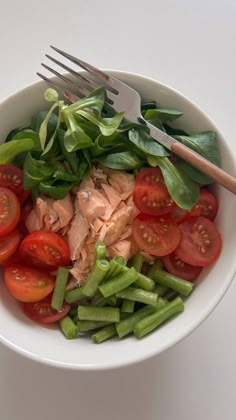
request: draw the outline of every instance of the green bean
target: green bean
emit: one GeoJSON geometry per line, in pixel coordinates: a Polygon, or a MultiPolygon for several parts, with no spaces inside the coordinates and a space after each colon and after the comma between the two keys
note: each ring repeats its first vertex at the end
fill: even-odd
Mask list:
{"type": "Polygon", "coordinates": [[[119,274],[122,270],[122,267],[126,265],[126,262],[124,258],[119,256],[115,256],[110,262],[110,268],[104,279],[104,283],[105,282],[119,274]]]}
{"type": "Polygon", "coordinates": [[[110,325],[110,326],[105,327],[101,330],[97,332],[93,335],[92,334],[92,339],[94,343],[99,344],[117,335],[116,329],[114,325],[110,325]]]}
{"type": "Polygon", "coordinates": [[[177,277],[163,270],[156,270],[152,275],[153,280],[158,283],[174,290],[182,295],[187,296],[192,292],[193,288],[193,283],[190,282],[177,277]]]}
{"type": "Polygon", "coordinates": [[[82,286],[66,292],[65,295],[65,299],[67,303],[73,303],[81,300],[85,298],[85,296],[83,292],[84,290],[84,286],[82,286]]]}
{"type": "Polygon", "coordinates": [[[59,267],[57,274],[56,279],[55,285],[52,298],[51,305],[52,308],[58,311],[61,310],[64,300],[65,292],[69,274],[69,269],[64,267],[59,267]]]}
{"type": "Polygon", "coordinates": [[[156,305],[157,303],[158,295],[154,293],[146,291],[142,289],[132,288],[134,287],[129,287],[125,289],[117,293],[116,292],[116,296],[124,299],[127,299],[147,304],[148,305],[156,305]]]}
{"type": "Polygon", "coordinates": [[[154,263],[149,270],[147,274],[147,276],[151,278],[152,279],[153,277],[153,273],[155,277],[155,274],[156,270],[162,270],[164,267],[164,265],[161,259],[156,259],[154,263]]]}
{"type": "Polygon", "coordinates": [[[132,332],[135,324],[140,320],[156,311],[156,308],[152,306],[146,306],[141,309],[126,317],[116,324],[116,328],[119,338],[121,338],[127,335],[132,332]]]}
{"type": "Polygon", "coordinates": [[[73,317],[77,316],[77,307],[74,306],[73,305],[68,313],[68,314],[71,318],[75,318],[73,317]]]}
{"type": "Polygon", "coordinates": [[[98,260],[100,259],[96,260],[93,268],[84,287],[83,293],[87,296],[89,297],[93,297],[96,293],[98,289],[99,286],[105,277],[109,270],[110,266],[109,262],[106,260],[98,260]]]}
{"type": "Polygon", "coordinates": [[[95,299],[94,299],[93,303],[95,306],[102,307],[107,305],[114,306],[116,305],[117,301],[117,300],[116,296],[111,296],[106,298],[101,295],[95,299]]]}
{"type": "Polygon", "coordinates": [[[166,300],[171,301],[177,297],[178,295],[178,293],[174,290],[170,289],[165,293],[164,297],[166,300]]]}
{"type": "Polygon", "coordinates": [[[82,320],[78,320],[77,323],[78,329],[80,333],[102,328],[103,327],[111,324],[110,322],[94,321],[82,320]]]}
{"type": "Polygon", "coordinates": [[[133,266],[137,272],[141,273],[144,260],[144,258],[142,254],[137,254],[133,256],[130,261],[130,266],[133,266]]]}
{"type": "Polygon", "coordinates": [[[135,302],[133,301],[128,299],[124,299],[122,303],[121,310],[121,312],[126,313],[133,313],[134,311],[135,302]]]}
{"type": "Polygon", "coordinates": [[[79,306],[78,309],[78,316],[79,320],[99,321],[110,322],[119,322],[120,320],[120,312],[119,308],[109,307],[105,307],[85,306],[79,306]]]}
{"type": "Polygon", "coordinates": [[[163,307],[154,313],[140,320],[134,327],[133,331],[136,338],[140,339],[150,332],[155,329],[165,321],[177,314],[183,312],[184,308],[184,304],[181,298],[177,297],[176,299],[169,303],[168,303],[163,307]]]}
{"type": "Polygon", "coordinates": [[[95,259],[105,259],[106,257],[106,246],[103,242],[97,241],[95,245],[95,259]]]}
{"type": "Polygon", "coordinates": [[[129,286],[137,280],[138,276],[136,270],[132,267],[125,272],[118,275],[100,286],[99,289],[105,298],[106,297],[107,297],[117,293],[122,290],[129,286]]]}
{"type": "Polygon", "coordinates": [[[153,292],[158,294],[159,297],[161,297],[168,291],[168,287],[167,286],[163,286],[158,284],[156,284],[154,288],[153,292]]]}
{"type": "Polygon", "coordinates": [[[62,331],[67,339],[73,339],[77,338],[79,332],[79,328],[78,327],[72,320],[69,316],[66,316],[59,321],[59,325],[62,331]]]}
{"type": "MultiPolygon", "coordinates": [[[[155,282],[151,279],[143,274],[136,271],[138,277],[136,281],[135,282],[135,286],[137,286],[143,289],[148,291],[152,291],[153,290],[155,286],[155,282]]],[[[122,272],[126,273],[127,272],[131,269],[129,268],[125,266],[126,267],[122,267],[122,272]]]]}

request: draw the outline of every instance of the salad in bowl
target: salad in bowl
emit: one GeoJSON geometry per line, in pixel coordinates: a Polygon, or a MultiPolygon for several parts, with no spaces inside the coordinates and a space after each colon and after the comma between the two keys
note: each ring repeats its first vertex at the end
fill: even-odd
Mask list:
{"type": "MultiPolygon", "coordinates": [[[[14,307],[14,315],[25,332],[28,328],[50,339],[44,343],[44,349],[54,340],[59,343],[65,338],[62,351],[63,357],[55,363],[77,366],[96,364],[90,354],[100,354],[104,367],[108,348],[117,348],[118,353],[130,343],[137,349],[126,364],[146,357],[142,343],[155,342],[157,336],[164,337],[164,345],[189,331],[208,313],[201,310],[191,324],[191,305],[196,312],[198,295],[224,256],[225,241],[218,220],[222,205],[219,193],[210,178],[179,158],[152,139],[146,126],[130,123],[123,113],[116,113],[112,108],[104,107],[105,90],[102,86],[94,90],[86,97],[71,104],[65,103],[54,89],[48,88],[42,82],[37,84],[37,95],[41,101],[30,114],[26,112],[27,122],[16,120],[16,126],[6,127],[5,140],[0,146],[0,263],[4,277],[3,293],[14,307]],[[88,348],[88,355],[79,358],[80,348],[82,353],[88,348]],[[178,323],[186,326],[182,331],[176,331],[178,323]],[[75,345],[79,353],[76,360],[75,345]]],[[[143,98],[141,111],[145,119],[219,166],[222,161],[220,136],[198,109],[191,105],[199,119],[198,125],[184,112],[188,101],[172,90],[161,86],[159,99],[158,83],[138,76],[133,77],[143,98]],[[149,96],[142,95],[145,84],[149,85],[149,96]],[[151,85],[157,89],[150,98],[151,85]]],[[[157,347],[149,347],[147,356],[162,350],[159,343],[157,347]]],[[[45,360],[54,360],[47,348],[45,360]]],[[[117,362],[118,366],[126,358],[125,354],[117,362]]],[[[124,76],[128,84],[133,75],[124,76]]]]}

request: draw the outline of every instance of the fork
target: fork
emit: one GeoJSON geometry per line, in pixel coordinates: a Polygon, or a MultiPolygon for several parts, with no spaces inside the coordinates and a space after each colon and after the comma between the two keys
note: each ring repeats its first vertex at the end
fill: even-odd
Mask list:
{"type": "Polygon", "coordinates": [[[66,76],[47,65],[42,63],[42,66],[53,74],[59,79],[66,83],[69,89],[63,87],[56,81],[48,78],[41,73],[37,73],[38,76],[55,87],[60,89],[62,95],[72,103],[89,94],[94,89],[99,86],[104,85],[106,92],[106,104],[113,107],[116,112],[124,112],[126,119],[132,122],[146,125],[150,130],[150,136],[165,147],[210,177],[232,193],[236,194],[236,179],[232,176],[197,153],[154,126],[144,119],[141,113],[141,99],[139,93],[132,88],[116,78],[85,62],[51,45],[52,49],[87,72],[83,75],[46,53],[48,59],[62,68],[75,77],[76,82],[71,80],[66,76]]]}

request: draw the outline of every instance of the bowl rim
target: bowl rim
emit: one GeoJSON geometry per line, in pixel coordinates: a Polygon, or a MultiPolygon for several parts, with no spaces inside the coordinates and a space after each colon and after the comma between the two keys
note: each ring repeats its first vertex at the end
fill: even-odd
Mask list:
{"type": "MultiPolygon", "coordinates": [[[[169,340],[158,352],[153,348],[147,348],[143,354],[138,356],[134,354],[121,361],[108,361],[100,366],[95,364],[78,364],[66,362],[62,362],[49,358],[40,356],[21,347],[0,335],[0,343],[21,355],[39,363],[53,367],[58,367],[71,370],[92,371],[103,371],[123,368],[134,365],[157,356],[166,350],[173,347],[191,334],[206,320],[223,298],[231,284],[236,273],[236,261],[235,263],[235,267],[232,267],[230,272],[227,277],[228,279],[224,286],[219,290],[218,294],[214,296],[209,304],[202,312],[200,317],[189,323],[188,327],[179,333],[178,337],[169,340]]],[[[230,153],[230,147],[221,131],[217,127],[215,123],[208,114],[193,101],[176,89],[162,82],[153,78],[129,71],[112,69],[102,69],[106,72],[119,77],[119,76],[126,75],[145,81],[145,80],[151,82],[171,91],[192,105],[209,123],[219,134],[223,141],[224,146],[230,153]]],[[[8,96],[3,98],[0,102],[0,110],[9,101],[17,95],[31,89],[36,86],[46,84],[42,79],[31,83],[22,88],[15,91],[8,96]]],[[[236,173],[236,157],[231,153],[232,162],[236,173]]],[[[54,76],[49,79],[55,78],[54,76]]]]}

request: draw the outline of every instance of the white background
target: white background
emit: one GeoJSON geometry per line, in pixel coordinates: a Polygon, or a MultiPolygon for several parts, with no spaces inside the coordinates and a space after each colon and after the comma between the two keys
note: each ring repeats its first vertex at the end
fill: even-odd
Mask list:
{"type": "MultiPolygon", "coordinates": [[[[212,117],[231,145],[232,153],[236,154],[235,140],[236,80],[236,0],[151,0],[147,1],[133,0],[66,0],[35,1],[25,0],[0,0],[0,99],[29,83],[35,81],[44,54],[49,52],[49,44],[53,44],[101,68],[112,68],[131,71],[153,77],[174,87],[192,99],[212,117]]],[[[234,281],[222,302],[206,322],[188,338],[160,356],[134,367],[101,373],[72,372],[44,366],[23,358],[0,345],[0,420],[49,420],[79,419],[116,420],[120,419],[139,420],[212,420],[235,420],[236,374],[236,286],[234,281]]]]}

